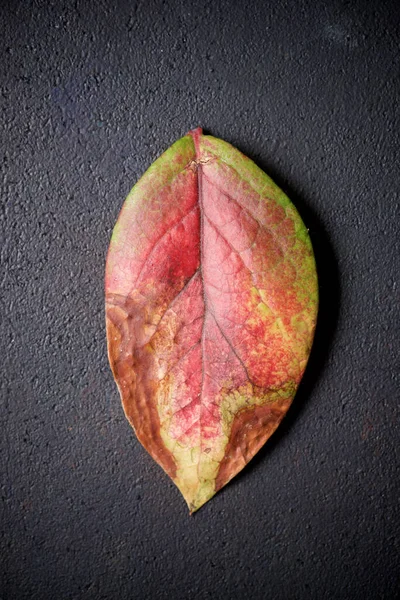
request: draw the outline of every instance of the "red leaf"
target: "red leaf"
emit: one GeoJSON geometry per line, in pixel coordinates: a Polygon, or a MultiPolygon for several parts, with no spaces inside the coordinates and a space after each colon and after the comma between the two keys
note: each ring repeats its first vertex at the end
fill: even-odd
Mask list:
{"type": "Polygon", "coordinates": [[[109,358],[127,416],[142,444],[175,482],[193,512],[208,500],[246,465],[274,431],[289,407],[306,366],[314,333],[318,298],[317,279],[311,243],[306,229],[295,208],[279,188],[255,164],[226,142],[203,134],[198,128],[178,141],[155,162],[135,186],[125,202],[112,236],[106,267],[106,312],[109,358]]]}

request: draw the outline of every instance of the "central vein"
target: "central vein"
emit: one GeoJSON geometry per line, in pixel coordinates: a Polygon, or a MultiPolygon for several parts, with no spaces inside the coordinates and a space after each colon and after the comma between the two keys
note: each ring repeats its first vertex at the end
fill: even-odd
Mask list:
{"type": "Polygon", "coordinates": [[[193,133],[193,138],[196,152],[197,172],[198,194],[198,200],[200,216],[200,275],[202,284],[202,288],[204,307],[204,315],[201,332],[201,381],[199,401],[200,402],[199,423],[199,436],[200,454],[197,471],[199,478],[200,465],[202,453],[202,430],[203,408],[203,397],[205,378],[205,370],[204,366],[205,358],[205,330],[207,314],[208,310],[207,301],[205,290],[203,269],[204,259],[204,212],[203,197],[202,174],[202,167],[200,163],[200,157],[199,138],[201,134],[201,130],[195,130],[193,133]]]}

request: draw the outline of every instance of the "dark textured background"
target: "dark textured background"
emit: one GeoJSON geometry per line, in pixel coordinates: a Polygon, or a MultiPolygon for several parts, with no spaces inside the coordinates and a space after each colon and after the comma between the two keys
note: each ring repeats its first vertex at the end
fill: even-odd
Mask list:
{"type": "Polygon", "coordinates": [[[1,524],[1,599],[273,599],[394,599],[399,568],[399,425],[397,343],[399,317],[396,285],[399,249],[398,205],[399,171],[399,4],[395,1],[196,1],[2,1],[1,6],[1,338],[2,375],[1,524]],[[197,125],[237,146],[276,179],[298,207],[309,228],[317,257],[321,291],[320,320],[311,362],[295,403],[278,432],[247,469],[192,518],[179,492],[139,445],[124,416],[106,358],[103,301],[103,271],[110,235],[125,196],[152,161],[175,140],[197,125]]]}

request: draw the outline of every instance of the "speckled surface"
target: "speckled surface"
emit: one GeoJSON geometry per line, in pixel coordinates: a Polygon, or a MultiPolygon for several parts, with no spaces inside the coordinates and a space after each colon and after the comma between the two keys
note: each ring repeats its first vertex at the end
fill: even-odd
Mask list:
{"type": "Polygon", "coordinates": [[[76,2],[4,1],[1,6],[1,284],[2,427],[1,450],[1,599],[173,599],[240,598],[308,599],[393,598],[399,583],[399,438],[398,371],[399,173],[399,10],[397,2],[342,1],[212,2],[96,2],[76,2]],[[137,442],[125,418],[107,361],[104,328],[103,284],[105,257],[113,225],[129,189],[158,155],[176,139],[197,125],[235,145],[267,171],[294,201],[309,228],[317,257],[321,288],[320,322],[311,361],[295,403],[277,433],[246,470],[191,518],[178,491],[137,442]]]}

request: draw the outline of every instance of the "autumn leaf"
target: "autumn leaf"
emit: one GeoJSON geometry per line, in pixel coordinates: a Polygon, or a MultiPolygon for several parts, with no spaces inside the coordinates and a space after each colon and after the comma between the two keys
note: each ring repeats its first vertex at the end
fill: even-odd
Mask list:
{"type": "Polygon", "coordinates": [[[109,359],[127,417],[142,444],[173,480],[183,495],[191,512],[197,510],[245,466],[276,429],[291,404],[308,359],[315,327],[318,299],[317,279],[313,252],[307,230],[294,206],[274,182],[250,160],[226,142],[203,134],[200,127],[173,144],[148,170],[131,191],[123,207],[112,236],[106,266],[106,316],[109,359]]]}

